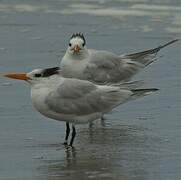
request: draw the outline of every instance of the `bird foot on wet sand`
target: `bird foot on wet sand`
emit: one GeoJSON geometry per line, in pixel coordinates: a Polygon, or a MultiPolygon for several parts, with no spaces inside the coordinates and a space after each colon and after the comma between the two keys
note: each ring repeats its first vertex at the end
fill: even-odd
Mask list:
{"type": "Polygon", "coordinates": [[[68,150],[73,149],[71,150],[75,149],[74,146],[69,145],[65,145],[65,148],[68,150]]]}
{"type": "Polygon", "coordinates": [[[65,141],[66,142],[62,143],[63,145],[67,146],[69,144],[65,141]]]}
{"type": "Polygon", "coordinates": [[[69,143],[65,141],[63,144],[64,145],[66,149],[73,149],[75,147],[73,146],[69,144],[67,144],[69,143]]]}

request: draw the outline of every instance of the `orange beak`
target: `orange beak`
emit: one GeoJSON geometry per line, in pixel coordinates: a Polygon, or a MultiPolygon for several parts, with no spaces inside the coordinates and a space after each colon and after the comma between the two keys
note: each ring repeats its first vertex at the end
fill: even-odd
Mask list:
{"type": "Polygon", "coordinates": [[[8,73],[10,74],[5,74],[4,76],[12,79],[25,80],[25,81],[29,79],[30,78],[28,78],[26,73],[8,73]]]}
{"type": "Polygon", "coordinates": [[[81,49],[79,46],[80,45],[75,45],[73,49],[73,50],[75,53],[79,53],[81,49]]]}

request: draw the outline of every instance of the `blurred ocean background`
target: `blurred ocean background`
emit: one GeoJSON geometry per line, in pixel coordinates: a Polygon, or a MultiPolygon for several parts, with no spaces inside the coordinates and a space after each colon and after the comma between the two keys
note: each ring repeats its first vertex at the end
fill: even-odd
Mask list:
{"type": "MultiPolygon", "coordinates": [[[[59,122],[45,118],[33,109],[30,99],[30,89],[26,83],[0,78],[0,180],[77,180],[81,179],[102,180],[179,180],[181,176],[181,118],[181,95],[181,68],[180,51],[181,43],[177,42],[161,51],[159,60],[148,67],[137,75],[134,79],[146,80],[148,87],[158,87],[160,91],[152,95],[118,107],[111,113],[107,115],[103,125],[97,120],[91,129],[88,125],[81,125],[77,127],[77,136],[75,142],[75,150],[67,150],[60,144],[64,141],[65,126],[64,122],[59,122]]],[[[75,0],[0,0],[0,72],[30,71],[35,68],[43,68],[55,66],[59,66],[60,61],[65,52],[71,35],[76,32],[83,32],[87,41],[87,47],[111,51],[117,54],[131,53],[156,47],[170,40],[181,37],[181,0],[175,0],[75,0]]]]}

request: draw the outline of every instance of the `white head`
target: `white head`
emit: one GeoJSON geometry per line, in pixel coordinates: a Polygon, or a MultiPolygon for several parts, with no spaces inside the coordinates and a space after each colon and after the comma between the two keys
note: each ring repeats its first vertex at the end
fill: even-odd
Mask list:
{"type": "Polygon", "coordinates": [[[76,33],[72,35],[69,42],[69,47],[68,45],[67,51],[69,54],[76,55],[80,55],[84,53],[86,49],[86,47],[85,49],[86,41],[83,34],[79,33],[76,33]]]}
{"type": "Polygon", "coordinates": [[[35,69],[32,71],[28,73],[11,73],[3,75],[5,76],[12,79],[24,80],[30,83],[31,84],[37,84],[41,82],[47,81],[49,79],[54,75],[59,75],[60,73],[60,68],[58,67],[52,67],[54,68],[40,69],[35,69]]]}

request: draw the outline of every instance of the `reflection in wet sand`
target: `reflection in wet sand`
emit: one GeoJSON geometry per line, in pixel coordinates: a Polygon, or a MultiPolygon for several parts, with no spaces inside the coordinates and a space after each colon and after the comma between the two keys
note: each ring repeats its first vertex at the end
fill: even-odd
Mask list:
{"type": "Polygon", "coordinates": [[[157,142],[155,138],[147,137],[145,130],[139,127],[133,126],[120,126],[115,128],[107,127],[102,127],[100,128],[96,127],[88,131],[89,130],[85,128],[80,131],[76,148],[70,149],[61,149],[60,152],[65,154],[53,160],[49,156],[50,160],[42,160],[40,169],[41,178],[46,180],[59,178],[60,179],[68,180],[69,179],[82,179],[86,178],[95,179],[115,179],[117,178],[126,180],[135,177],[141,179],[146,179],[147,171],[149,170],[149,166],[153,166],[156,161],[157,157],[155,151],[154,143],[157,142]],[[150,154],[146,153],[150,152],[150,154]]]}

